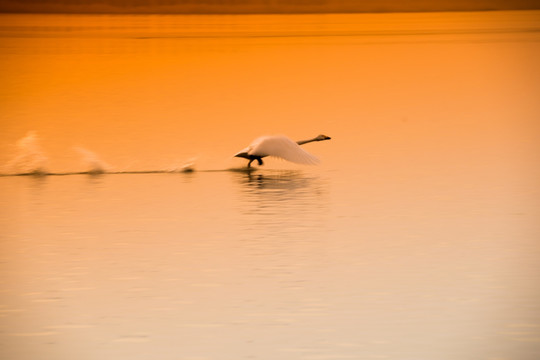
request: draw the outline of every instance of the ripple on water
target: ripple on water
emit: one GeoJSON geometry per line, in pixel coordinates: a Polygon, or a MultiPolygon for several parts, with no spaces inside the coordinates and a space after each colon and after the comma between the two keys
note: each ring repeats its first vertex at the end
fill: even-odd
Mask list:
{"type": "Polygon", "coordinates": [[[6,316],[10,314],[16,313],[20,313],[26,311],[22,309],[13,308],[15,309],[9,309],[5,308],[7,309],[0,309],[0,317],[6,316]]]}
{"type": "Polygon", "coordinates": [[[148,334],[133,334],[129,335],[124,335],[117,338],[113,340],[113,342],[118,343],[140,343],[147,342],[151,339],[150,338],[148,334]]]}
{"type": "Polygon", "coordinates": [[[61,330],[68,329],[66,330],[77,329],[86,329],[95,327],[94,325],[86,324],[63,324],[59,325],[53,325],[45,327],[48,329],[55,330],[61,330]]]}
{"type": "Polygon", "coordinates": [[[15,337],[39,337],[56,335],[59,333],[55,331],[42,331],[40,332],[32,332],[12,333],[8,333],[7,335],[15,337]]]}

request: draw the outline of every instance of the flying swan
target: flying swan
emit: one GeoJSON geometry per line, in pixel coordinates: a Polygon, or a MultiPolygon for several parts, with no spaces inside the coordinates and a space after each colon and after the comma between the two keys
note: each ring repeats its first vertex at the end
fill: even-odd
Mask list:
{"type": "Polygon", "coordinates": [[[300,164],[314,165],[319,162],[318,158],[302,149],[299,145],[317,141],[330,140],[330,137],[321,134],[312,139],[299,141],[295,142],[289,138],[283,135],[267,136],[263,136],[256,139],[246,148],[234,155],[236,157],[244,158],[249,160],[248,167],[249,168],[254,160],[257,160],[259,166],[263,165],[262,157],[271,156],[281,158],[285,160],[300,164]]]}

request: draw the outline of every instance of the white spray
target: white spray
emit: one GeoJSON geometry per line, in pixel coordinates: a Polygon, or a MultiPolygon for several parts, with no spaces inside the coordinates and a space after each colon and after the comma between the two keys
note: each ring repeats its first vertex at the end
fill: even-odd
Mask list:
{"type": "Polygon", "coordinates": [[[102,160],[93,152],[84,148],[80,147],[74,147],[74,150],[78,152],[81,155],[83,164],[87,167],[87,172],[90,174],[100,174],[105,173],[111,170],[111,166],[102,160]]]}
{"type": "Polygon", "coordinates": [[[16,144],[16,152],[13,158],[5,166],[5,170],[10,173],[21,174],[30,174],[43,175],[48,173],[47,166],[48,159],[40,146],[38,137],[34,131],[31,131],[24,137],[19,140],[16,144]]]}
{"type": "Polygon", "coordinates": [[[180,165],[176,164],[170,167],[165,171],[170,172],[183,172],[187,173],[190,172],[194,172],[196,167],[196,162],[198,158],[199,157],[193,157],[188,159],[181,164],[180,165]]]}

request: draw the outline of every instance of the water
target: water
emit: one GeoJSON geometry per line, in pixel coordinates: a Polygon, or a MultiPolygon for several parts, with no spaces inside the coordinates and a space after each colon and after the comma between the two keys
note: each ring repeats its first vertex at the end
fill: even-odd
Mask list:
{"type": "Polygon", "coordinates": [[[540,39],[539,12],[256,16],[0,16],[1,126],[0,220],[1,248],[0,357],[7,359],[451,359],[537,359],[540,355],[539,147],[540,39]],[[323,133],[333,140],[303,146],[322,160],[320,167],[300,166],[269,158],[259,170],[243,171],[247,160],[230,157],[262,134],[285,134],[298,141],[323,133]]]}

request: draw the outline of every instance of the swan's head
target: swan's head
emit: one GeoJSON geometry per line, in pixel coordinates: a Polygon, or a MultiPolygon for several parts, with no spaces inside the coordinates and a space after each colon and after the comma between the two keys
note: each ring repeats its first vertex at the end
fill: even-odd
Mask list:
{"type": "Polygon", "coordinates": [[[331,137],[321,134],[322,135],[318,135],[315,139],[317,141],[330,140],[331,138],[331,137]]]}

